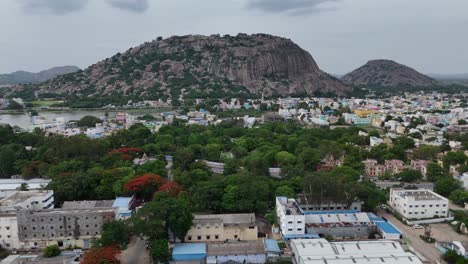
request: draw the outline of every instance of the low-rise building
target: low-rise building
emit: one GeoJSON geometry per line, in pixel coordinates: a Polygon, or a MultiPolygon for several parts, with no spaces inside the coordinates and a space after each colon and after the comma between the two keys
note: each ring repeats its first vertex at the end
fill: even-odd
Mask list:
{"type": "Polygon", "coordinates": [[[49,190],[32,190],[30,191],[18,191],[14,192],[0,200],[0,212],[15,212],[22,209],[33,210],[37,210],[54,208],[54,202],[53,191],[49,190]]]}
{"type": "Polygon", "coordinates": [[[324,239],[295,239],[291,241],[291,246],[293,253],[294,263],[299,264],[321,264],[325,263],[329,264],[382,263],[417,264],[422,264],[421,260],[413,254],[405,251],[398,242],[381,240],[379,241],[359,241],[337,242],[329,242],[324,239]]]}
{"type": "Polygon", "coordinates": [[[377,177],[383,175],[385,172],[385,166],[380,164],[378,164],[377,160],[370,159],[363,161],[363,162],[365,169],[365,175],[371,177],[377,177]]]}
{"type": "Polygon", "coordinates": [[[420,171],[423,176],[426,176],[427,172],[427,166],[429,163],[429,161],[425,160],[411,160],[411,167],[413,170],[417,170],[420,171]]]}
{"type": "Polygon", "coordinates": [[[309,238],[316,238],[326,236],[331,236],[334,238],[350,238],[355,239],[362,238],[366,239],[379,232],[384,239],[400,239],[402,233],[392,225],[384,220],[376,217],[375,215],[362,212],[359,210],[349,210],[348,207],[339,207],[343,209],[310,211],[303,207],[294,199],[283,197],[276,197],[276,205],[279,227],[284,239],[309,238]]]}
{"type": "Polygon", "coordinates": [[[29,190],[40,190],[47,186],[51,181],[50,179],[37,178],[33,179],[26,180],[24,179],[15,179],[11,178],[13,179],[0,179],[0,198],[6,197],[7,196],[19,190],[23,187],[27,188],[29,190]]]}
{"type": "Polygon", "coordinates": [[[390,173],[393,174],[397,174],[403,171],[404,167],[404,162],[401,160],[394,159],[392,160],[385,160],[385,170],[390,173]]]}
{"type": "Polygon", "coordinates": [[[449,216],[448,199],[431,191],[424,189],[413,190],[401,189],[391,189],[390,194],[389,205],[402,216],[407,219],[426,219],[441,218],[445,218],[449,216]]]}
{"type": "Polygon", "coordinates": [[[258,226],[256,222],[255,214],[214,214],[210,215],[194,214],[193,224],[191,229],[187,233],[185,237],[185,242],[212,242],[235,241],[249,241],[258,239],[258,226]]]}

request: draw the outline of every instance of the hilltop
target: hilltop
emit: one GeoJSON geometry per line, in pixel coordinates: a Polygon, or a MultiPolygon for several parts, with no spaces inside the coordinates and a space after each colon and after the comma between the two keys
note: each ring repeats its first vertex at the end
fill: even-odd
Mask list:
{"type": "Polygon", "coordinates": [[[344,83],[355,86],[382,86],[389,87],[406,86],[419,87],[436,85],[439,83],[432,78],[421,73],[407,66],[403,65],[391,60],[371,60],[364,65],[340,78],[344,83]]]}
{"type": "Polygon", "coordinates": [[[41,71],[37,73],[35,73],[24,71],[18,71],[8,74],[0,74],[0,85],[11,85],[31,83],[37,83],[44,82],[51,79],[61,75],[76,72],[80,70],[80,68],[73,66],[62,66],[60,67],[56,67],[46,70],[41,71]]]}
{"type": "Polygon", "coordinates": [[[263,34],[248,35],[239,33],[237,36],[221,35],[204,36],[198,35],[176,36],[165,39],[159,38],[115,55],[78,72],[64,75],[38,85],[14,87],[17,92],[28,92],[67,95],[73,94],[80,98],[109,97],[151,99],[170,99],[175,100],[185,98],[221,98],[231,96],[254,95],[279,95],[283,96],[299,94],[345,94],[351,89],[337,79],[319,69],[312,56],[289,39],[263,34]]]}

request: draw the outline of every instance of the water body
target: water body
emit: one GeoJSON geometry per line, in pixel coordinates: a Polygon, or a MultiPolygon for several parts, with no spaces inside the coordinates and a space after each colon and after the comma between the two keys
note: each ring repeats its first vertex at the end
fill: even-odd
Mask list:
{"type": "MultiPolygon", "coordinates": [[[[119,113],[130,113],[137,116],[146,114],[150,114],[161,113],[161,110],[151,109],[147,109],[143,110],[124,110],[120,111],[114,110],[106,111],[102,110],[96,111],[84,111],[80,110],[72,111],[63,111],[57,112],[47,111],[39,112],[39,116],[51,121],[56,118],[63,118],[66,122],[74,120],[78,120],[87,115],[91,115],[100,118],[104,117],[107,113],[110,118],[114,117],[119,113]]],[[[32,130],[32,118],[26,113],[8,114],[0,114],[0,124],[8,124],[12,126],[16,126],[22,129],[27,130],[32,130]]]]}

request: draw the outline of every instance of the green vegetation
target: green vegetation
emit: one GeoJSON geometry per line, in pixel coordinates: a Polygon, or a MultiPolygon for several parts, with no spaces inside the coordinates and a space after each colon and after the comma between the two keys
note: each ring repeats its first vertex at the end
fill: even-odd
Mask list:
{"type": "Polygon", "coordinates": [[[49,258],[53,257],[58,256],[61,254],[61,251],[58,245],[52,245],[48,246],[44,249],[43,256],[49,258]]]}

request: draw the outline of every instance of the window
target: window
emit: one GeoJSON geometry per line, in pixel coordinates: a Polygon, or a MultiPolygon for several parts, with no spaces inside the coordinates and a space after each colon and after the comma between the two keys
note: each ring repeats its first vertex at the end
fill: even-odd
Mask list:
{"type": "Polygon", "coordinates": [[[293,229],[291,228],[289,228],[288,231],[293,231],[293,229]]]}
{"type": "Polygon", "coordinates": [[[301,224],[303,222],[301,221],[297,221],[298,224],[301,224]]]}
{"type": "Polygon", "coordinates": [[[238,235],[234,235],[234,238],[237,239],[238,237],[238,235]]]}
{"type": "Polygon", "coordinates": [[[437,204],[436,207],[439,207],[439,204],[437,204]]]}
{"type": "Polygon", "coordinates": [[[302,228],[298,228],[297,231],[302,231],[302,228]]]}
{"type": "Polygon", "coordinates": [[[201,240],[201,236],[197,236],[197,239],[200,240],[201,240]]]}
{"type": "Polygon", "coordinates": [[[416,208],[420,206],[416,205],[415,205],[416,208]]]}
{"type": "Polygon", "coordinates": [[[192,240],[192,236],[188,236],[187,239],[187,240],[191,241],[192,240]]]}
{"type": "Polygon", "coordinates": [[[54,229],[54,227],[52,226],[50,226],[50,229],[54,229]]]}
{"type": "Polygon", "coordinates": [[[414,206],[410,205],[408,206],[411,208],[414,206]]]}
{"type": "Polygon", "coordinates": [[[293,221],[288,221],[288,224],[293,224],[293,221]]]}
{"type": "Polygon", "coordinates": [[[215,235],[215,239],[219,239],[219,235],[215,235]]]}
{"type": "Polygon", "coordinates": [[[422,205],[422,207],[425,207],[425,205],[422,205]]]}
{"type": "Polygon", "coordinates": [[[7,226],[6,229],[9,230],[11,228],[7,226]]]}
{"type": "Polygon", "coordinates": [[[206,238],[208,240],[210,240],[211,236],[209,235],[207,235],[206,238]]]}

